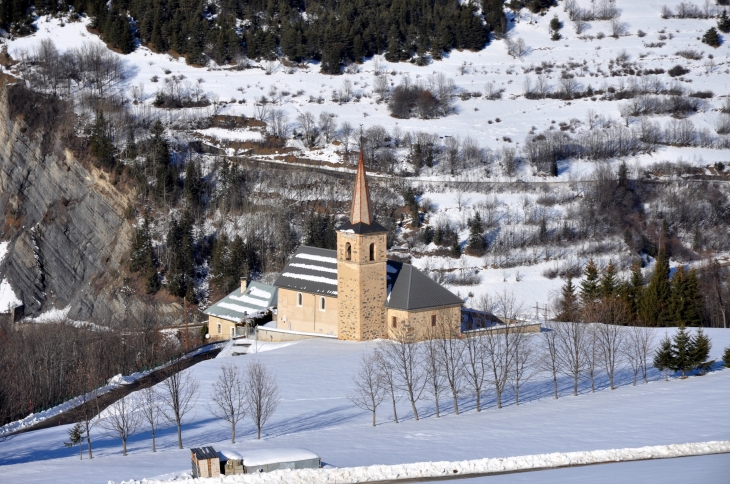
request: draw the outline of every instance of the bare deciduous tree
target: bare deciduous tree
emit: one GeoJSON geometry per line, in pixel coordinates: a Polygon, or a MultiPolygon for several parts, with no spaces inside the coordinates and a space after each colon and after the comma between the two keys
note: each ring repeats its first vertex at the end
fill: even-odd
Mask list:
{"type": "Polygon", "coordinates": [[[445,318],[438,318],[437,323],[437,338],[435,342],[438,346],[438,356],[443,373],[452,395],[455,415],[459,414],[458,396],[462,390],[464,381],[464,340],[459,338],[459,334],[445,318]]]}
{"type": "Polygon", "coordinates": [[[152,451],[156,453],[156,432],[163,414],[162,408],[161,397],[154,387],[148,387],[138,391],[139,399],[138,401],[141,412],[145,421],[150,426],[152,441],[152,451]]]}
{"type": "Polygon", "coordinates": [[[384,385],[383,377],[379,370],[378,354],[363,355],[360,365],[360,369],[353,379],[355,386],[354,393],[347,398],[361,409],[372,412],[372,425],[376,427],[376,411],[378,406],[382,403],[385,398],[386,389],[384,385]]]}
{"type": "Polygon", "coordinates": [[[161,384],[162,391],[161,395],[163,399],[164,405],[163,415],[166,420],[177,427],[178,447],[183,449],[182,436],[182,425],[186,416],[193,410],[197,399],[199,384],[193,377],[191,369],[183,369],[183,362],[180,360],[176,360],[165,369],[169,375],[161,384]]]}
{"type": "Polygon", "coordinates": [[[654,351],[654,332],[651,328],[643,326],[634,326],[629,329],[628,336],[630,343],[630,351],[634,359],[638,364],[639,371],[645,383],[648,383],[648,377],[649,359],[654,351]]]}
{"type": "Polygon", "coordinates": [[[297,123],[303,135],[305,145],[309,148],[315,145],[317,137],[317,128],[315,118],[310,112],[302,112],[297,117],[297,123]]]}
{"type": "Polygon", "coordinates": [[[325,143],[329,143],[334,134],[336,130],[336,123],[334,119],[335,115],[331,113],[325,111],[319,114],[319,130],[325,139],[325,143]]]}
{"type": "Polygon", "coordinates": [[[585,355],[586,367],[585,371],[590,381],[591,388],[591,392],[595,392],[595,378],[598,370],[599,358],[599,352],[597,336],[597,329],[595,324],[588,324],[588,339],[585,346],[585,355]]]}
{"type": "Polygon", "coordinates": [[[263,427],[273,414],[278,406],[280,399],[278,387],[275,374],[271,372],[259,361],[254,361],[247,366],[246,378],[245,397],[249,413],[255,424],[257,429],[257,439],[261,439],[261,431],[263,427]]]}
{"type": "Polygon", "coordinates": [[[123,448],[123,456],[127,455],[127,439],[136,432],[142,423],[143,419],[143,415],[138,408],[140,403],[136,394],[133,394],[119,399],[106,408],[103,416],[100,421],[99,425],[112,435],[117,436],[122,440],[123,448]]]}
{"type": "Polygon", "coordinates": [[[400,327],[393,331],[393,338],[382,341],[379,345],[380,352],[383,357],[392,368],[396,377],[395,381],[398,388],[405,393],[411,404],[415,421],[419,420],[418,410],[416,404],[422,394],[426,382],[422,364],[420,348],[413,335],[408,332],[407,328],[400,327]]]}
{"type": "Polygon", "coordinates": [[[561,371],[561,360],[559,357],[559,343],[558,330],[559,324],[546,321],[543,325],[545,329],[541,332],[542,337],[541,341],[542,351],[541,365],[543,369],[550,372],[553,381],[554,391],[554,398],[558,400],[558,385],[557,376],[561,371]]]}
{"type": "Polygon", "coordinates": [[[378,373],[382,379],[383,387],[390,398],[392,404],[395,423],[399,423],[396,404],[402,397],[397,385],[397,377],[394,369],[387,358],[382,351],[376,350],[375,354],[378,367],[378,373]]]}
{"type": "Polygon", "coordinates": [[[434,399],[436,418],[440,418],[440,411],[439,400],[443,392],[446,388],[446,377],[442,363],[439,338],[439,333],[436,327],[431,327],[423,344],[423,359],[426,369],[426,392],[434,399]]]}
{"type": "Polygon", "coordinates": [[[510,373],[510,385],[514,393],[515,399],[515,404],[519,405],[520,390],[522,386],[536,375],[537,371],[536,362],[537,354],[534,340],[530,334],[522,332],[515,332],[513,335],[515,339],[513,346],[514,353],[512,367],[510,373]]]}
{"type": "Polygon", "coordinates": [[[564,374],[573,378],[573,395],[577,397],[579,381],[586,368],[586,353],[585,348],[589,341],[588,327],[585,323],[577,322],[563,323],[557,326],[558,342],[558,356],[561,362],[560,366],[564,374]]]}
{"type": "Polygon", "coordinates": [[[213,385],[210,401],[209,410],[214,416],[226,422],[231,428],[231,442],[235,444],[236,430],[236,425],[246,416],[246,407],[247,403],[243,375],[241,371],[234,363],[221,366],[221,373],[216,381],[213,385]]]}

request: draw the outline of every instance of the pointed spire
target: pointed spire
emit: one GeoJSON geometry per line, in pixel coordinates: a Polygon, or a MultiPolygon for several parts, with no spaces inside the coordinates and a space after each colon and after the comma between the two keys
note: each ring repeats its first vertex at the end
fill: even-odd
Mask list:
{"type": "Polygon", "coordinates": [[[372,216],[371,205],[362,150],[360,152],[352,204],[350,218],[350,222],[353,226],[358,223],[371,224],[373,220],[372,216]]]}

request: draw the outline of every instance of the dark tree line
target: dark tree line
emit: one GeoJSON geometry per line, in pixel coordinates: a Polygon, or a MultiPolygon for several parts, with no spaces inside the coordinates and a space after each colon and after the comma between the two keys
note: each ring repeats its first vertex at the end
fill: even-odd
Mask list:
{"type": "MultiPolygon", "coordinates": [[[[478,3],[453,0],[386,0],[342,2],[329,0],[271,2],[263,0],[226,0],[214,3],[198,0],[184,4],[176,0],[121,0],[113,2],[109,8],[104,0],[69,0],[76,12],[86,13],[94,18],[93,25],[109,44],[125,53],[133,50],[136,36],[141,43],[159,51],[173,51],[185,56],[189,63],[201,65],[211,59],[220,64],[232,62],[239,56],[271,59],[283,55],[294,61],[312,59],[321,61],[322,72],[339,75],[342,64],[359,61],[375,54],[385,54],[390,62],[417,58],[422,61],[428,52],[437,58],[451,49],[481,50],[488,42],[490,32],[500,35],[505,32],[507,24],[502,0],[482,0],[481,5],[483,14],[478,14],[478,3]]],[[[22,17],[17,14],[9,14],[7,18],[16,21],[22,17]]],[[[27,5],[29,0],[14,0],[19,4],[27,5]]],[[[51,13],[55,7],[46,7],[51,13]]]]}

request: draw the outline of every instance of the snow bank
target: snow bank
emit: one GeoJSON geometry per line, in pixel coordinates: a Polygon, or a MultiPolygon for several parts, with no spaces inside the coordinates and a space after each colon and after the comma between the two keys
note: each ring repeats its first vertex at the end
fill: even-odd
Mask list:
{"type": "MultiPolygon", "coordinates": [[[[529,455],[503,458],[491,458],[461,461],[426,462],[396,465],[378,465],[361,467],[289,470],[282,470],[261,474],[227,476],[216,479],[206,479],[206,482],[223,484],[244,483],[288,483],[293,484],[326,483],[336,483],[340,484],[443,477],[513,472],[617,462],[705,455],[730,452],[730,440],[705,442],[603,450],[529,455]]],[[[123,481],[127,484],[151,484],[171,481],[148,480],[139,481],[123,481]]],[[[200,481],[188,478],[175,481],[192,484],[200,481]]]]}
{"type": "Polygon", "coordinates": [[[22,301],[18,298],[10,284],[7,279],[3,279],[0,283],[0,313],[8,313],[14,308],[22,305],[22,301]]]}

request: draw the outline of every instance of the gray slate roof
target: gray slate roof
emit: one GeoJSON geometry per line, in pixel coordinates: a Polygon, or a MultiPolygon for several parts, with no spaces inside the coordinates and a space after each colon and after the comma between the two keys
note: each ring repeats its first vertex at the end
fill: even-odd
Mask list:
{"type": "Polygon", "coordinates": [[[203,460],[208,459],[219,458],[218,454],[213,447],[207,446],[208,447],[194,448],[190,449],[195,456],[196,460],[203,460]]]}
{"type": "MultiPolygon", "coordinates": [[[[387,264],[387,292],[386,307],[395,309],[414,310],[464,304],[461,299],[420,271],[411,265],[389,260],[387,264]]],[[[323,249],[304,246],[300,246],[274,284],[278,287],[299,291],[337,297],[337,263],[335,250],[323,249]]]]}
{"type": "Polygon", "coordinates": [[[433,280],[425,274],[409,264],[389,260],[387,264],[387,274],[388,294],[385,306],[392,309],[414,310],[438,307],[459,305],[463,304],[463,300],[433,280]]]}
{"type": "Polygon", "coordinates": [[[305,246],[300,246],[280,275],[274,283],[277,287],[335,297],[337,296],[337,262],[335,250],[317,248],[305,246]]]}
{"type": "Polygon", "coordinates": [[[376,221],[374,221],[370,224],[366,224],[361,222],[352,224],[348,221],[342,225],[336,230],[343,232],[350,232],[358,234],[366,234],[388,232],[388,230],[376,221]]]}
{"type": "Polygon", "coordinates": [[[257,313],[277,305],[277,288],[274,286],[257,282],[250,282],[242,295],[240,287],[235,290],[205,310],[204,314],[217,317],[237,323],[241,323],[248,317],[253,317],[257,313]]]}

